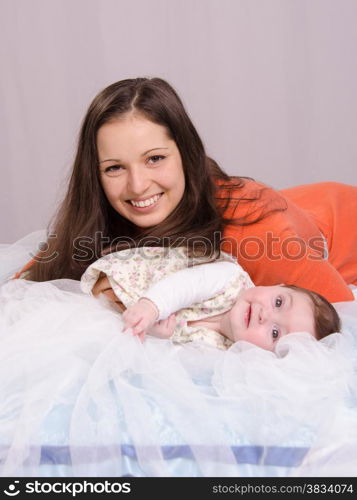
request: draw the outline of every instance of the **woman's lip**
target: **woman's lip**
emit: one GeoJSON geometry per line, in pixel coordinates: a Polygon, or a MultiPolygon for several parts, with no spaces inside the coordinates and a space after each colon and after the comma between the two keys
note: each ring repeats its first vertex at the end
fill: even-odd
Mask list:
{"type": "MultiPolygon", "coordinates": [[[[150,211],[155,208],[161,199],[163,194],[164,193],[160,193],[158,199],[153,203],[147,206],[141,207],[134,206],[130,201],[127,201],[128,204],[132,210],[138,212],[142,213],[143,212],[150,211]]],[[[138,199],[132,200],[136,202],[140,201],[144,201],[152,198],[158,195],[154,195],[144,199],[138,199]]]]}
{"type": "Polygon", "coordinates": [[[160,196],[164,193],[158,193],[142,198],[133,198],[126,200],[129,204],[131,201],[138,202],[145,201],[155,197],[156,196],[160,196]]]}

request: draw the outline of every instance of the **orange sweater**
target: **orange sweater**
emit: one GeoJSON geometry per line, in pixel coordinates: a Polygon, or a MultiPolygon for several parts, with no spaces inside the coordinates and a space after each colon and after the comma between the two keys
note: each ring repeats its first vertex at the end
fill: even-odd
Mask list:
{"type": "MultiPolygon", "coordinates": [[[[223,250],[235,255],[242,266],[250,275],[255,285],[272,285],[281,283],[294,284],[318,292],[333,302],[353,300],[353,295],[347,284],[357,284],[357,225],[355,221],[357,213],[357,187],[336,183],[316,183],[278,191],[258,182],[247,180],[245,186],[236,193],[237,198],[251,198],[260,193],[260,200],[254,203],[241,201],[238,205],[233,200],[225,213],[229,217],[238,217],[249,221],[268,210],[288,207],[285,211],[273,212],[261,221],[247,226],[230,225],[225,229],[223,250]],[[328,259],[324,259],[323,241],[320,234],[326,238],[328,250],[328,259]]],[[[33,264],[33,259],[14,277],[17,278],[33,264]]]]}
{"type": "Polygon", "coordinates": [[[278,207],[288,207],[285,211],[273,212],[261,221],[245,226],[230,225],[225,229],[223,249],[234,254],[242,266],[249,273],[255,285],[272,285],[281,283],[294,284],[318,292],[332,302],[353,300],[353,295],[347,284],[357,284],[357,227],[354,220],[350,226],[349,221],[357,216],[357,187],[336,183],[319,183],[277,191],[254,181],[246,181],[245,186],[236,193],[237,197],[252,197],[260,192],[260,199],[254,203],[254,213],[252,214],[252,204],[243,202],[238,204],[232,201],[226,212],[227,217],[241,217],[253,220],[260,214],[278,207]],[[321,234],[325,237],[328,249],[328,259],[324,258],[323,240],[321,234]]]}

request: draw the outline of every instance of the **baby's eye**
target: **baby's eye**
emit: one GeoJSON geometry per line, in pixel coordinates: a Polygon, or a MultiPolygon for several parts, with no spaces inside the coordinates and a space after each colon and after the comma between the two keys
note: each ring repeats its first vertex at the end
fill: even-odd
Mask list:
{"type": "Polygon", "coordinates": [[[148,163],[156,163],[160,161],[161,160],[165,159],[165,156],[161,155],[153,155],[148,158],[148,163]]]}
{"type": "Polygon", "coordinates": [[[279,308],[279,306],[280,308],[283,302],[283,299],[279,296],[275,299],[275,306],[279,308]]]}
{"type": "Polygon", "coordinates": [[[275,327],[273,327],[272,332],[272,337],[275,341],[279,336],[279,329],[275,327]]]}

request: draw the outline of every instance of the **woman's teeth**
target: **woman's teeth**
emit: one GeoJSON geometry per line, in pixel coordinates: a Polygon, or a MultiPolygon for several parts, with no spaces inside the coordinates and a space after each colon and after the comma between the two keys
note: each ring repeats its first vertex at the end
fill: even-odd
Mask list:
{"type": "Polygon", "coordinates": [[[151,198],[147,199],[143,201],[138,201],[130,200],[130,202],[133,206],[138,207],[147,207],[157,202],[161,196],[161,194],[157,194],[159,195],[156,195],[151,198]]]}

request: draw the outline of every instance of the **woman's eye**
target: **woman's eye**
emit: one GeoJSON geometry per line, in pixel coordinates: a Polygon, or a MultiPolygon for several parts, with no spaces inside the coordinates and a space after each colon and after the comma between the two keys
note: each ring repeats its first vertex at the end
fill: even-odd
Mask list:
{"type": "Polygon", "coordinates": [[[166,157],[162,155],[153,155],[148,158],[148,162],[151,163],[157,163],[159,161],[164,159],[166,157]]]}
{"type": "Polygon", "coordinates": [[[280,308],[283,302],[282,298],[280,296],[276,298],[275,301],[275,306],[279,308],[279,306],[280,308]]]}
{"type": "Polygon", "coordinates": [[[272,336],[275,341],[279,336],[279,331],[278,329],[274,327],[272,330],[272,336]]]}
{"type": "Polygon", "coordinates": [[[113,166],[109,166],[104,169],[104,172],[109,175],[113,176],[114,175],[118,175],[123,169],[123,167],[119,165],[111,165],[113,166]]]}

